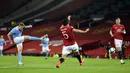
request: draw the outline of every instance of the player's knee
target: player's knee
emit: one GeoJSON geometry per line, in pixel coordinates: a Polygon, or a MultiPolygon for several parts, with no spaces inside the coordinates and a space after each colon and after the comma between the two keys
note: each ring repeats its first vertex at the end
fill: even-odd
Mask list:
{"type": "Polygon", "coordinates": [[[25,41],[26,40],[30,40],[29,39],[30,36],[24,36],[25,41]]]}
{"type": "Polygon", "coordinates": [[[63,63],[65,61],[64,58],[60,58],[60,62],[63,63]]]}
{"type": "Polygon", "coordinates": [[[18,52],[22,52],[22,50],[18,50],[18,52]]]}
{"type": "Polygon", "coordinates": [[[18,50],[18,51],[22,51],[22,48],[24,48],[20,45],[17,46],[18,50]]]}
{"type": "Polygon", "coordinates": [[[22,49],[18,49],[18,52],[22,52],[22,49]]]}

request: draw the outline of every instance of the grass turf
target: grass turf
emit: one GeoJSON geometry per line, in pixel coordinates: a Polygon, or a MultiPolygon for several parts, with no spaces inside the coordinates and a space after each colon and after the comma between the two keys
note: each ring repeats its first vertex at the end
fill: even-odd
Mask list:
{"type": "Polygon", "coordinates": [[[17,56],[0,56],[0,73],[130,73],[130,62],[129,60],[125,60],[126,64],[122,65],[120,64],[119,60],[116,60],[112,59],[114,60],[102,59],[85,59],[85,64],[84,62],[83,66],[79,66],[79,64],[76,58],[70,58],[63,63],[59,69],[55,68],[55,64],[57,63],[58,59],[59,58],[48,58],[47,60],[42,57],[38,57],[24,56],[23,59],[24,65],[22,66],[18,66],[17,63],[17,56]]]}

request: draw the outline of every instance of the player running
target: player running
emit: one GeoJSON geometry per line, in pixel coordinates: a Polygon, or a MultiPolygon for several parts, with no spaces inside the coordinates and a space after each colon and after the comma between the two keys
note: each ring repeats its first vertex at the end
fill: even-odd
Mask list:
{"type": "Polygon", "coordinates": [[[20,22],[18,26],[14,27],[8,34],[9,35],[7,35],[10,42],[10,45],[11,43],[12,45],[14,40],[15,45],[16,44],[18,51],[18,65],[23,65],[22,60],[22,52],[23,44],[22,43],[26,40],[41,40],[41,38],[30,36],[22,36],[23,28],[30,28],[33,26],[31,25],[27,26],[26,27],[24,23],[20,22]],[[12,37],[13,35],[13,42],[11,39],[11,35],[12,37]]]}
{"type": "Polygon", "coordinates": [[[57,69],[58,68],[60,67],[60,63],[61,65],[65,60],[68,54],[71,54],[69,53],[74,52],[76,57],[79,61],[80,65],[82,65],[84,60],[83,59],[81,60],[80,54],[78,48],[78,46],[76,42],[75,37],[73,32],[84,33],[88,32],[89,30],[89,28],[84,31],[82,30],[76,29],[72,26],[70,26],[71,15],[69,15],[66,23],[63,24],[60,28],[60,30],[62,34],[64,45],[63,46],[62,53],[62,57],[61,57],[56,65],[57,69]]]}
{"type": "Polygon", "coordinates": [[[42,46],[42,49],[41,54],[46,53],[46,55],[45,59],[47,59],[50,51],[49,47],[50,43],[49,41],[48,34],[46,34],[42,37],[43,41],[42,39],[40,46],[42,46]]]}
{"type": "Polygon", "coordinates": [[[116,22],[116,24],[112,26],[112,27],[110,31],[111,38],[112,37],[114,37],[114,43],[116,50],[117,51],[119,55],[120,61],[121,64],[125,64],[125,62],[123,60],[122,47],[123,38],[123,34],[126,34],[125,27],[121,24],[119,23],[121,22],[120,18],[117,18],[115,22],[116,22]]]}
{"type": "Polygon", "coordinates": [[[0,56],[3,56],[3,51],[2,53],[4,44],[6,45],[6,41],[4,39],[2,34],[0,37],[0,56]]]}

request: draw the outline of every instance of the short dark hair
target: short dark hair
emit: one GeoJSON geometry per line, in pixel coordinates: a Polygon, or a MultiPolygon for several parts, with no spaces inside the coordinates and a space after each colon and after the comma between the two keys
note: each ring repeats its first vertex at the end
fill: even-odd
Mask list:
{"type": "Polygon", "coordinates": [[[25,25],[22,21],[21,23],[20,21],[19,26],[23,26],[24,28],[25,25]]]}
{"type": "Polygon", "coordinates": [[[120,19],[118,16],[115,20],[120,19]]]}
{"type": "Polygon", "coordinates": [[[68,20],[66,19],[64,21],[63,19],[63,24],[65,27],[68,23],[68,20]]]}

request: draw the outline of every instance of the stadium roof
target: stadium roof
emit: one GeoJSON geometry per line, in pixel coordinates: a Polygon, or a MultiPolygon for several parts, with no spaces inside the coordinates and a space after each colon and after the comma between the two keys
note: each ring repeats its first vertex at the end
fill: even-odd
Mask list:
{"type": "Polygon", "coordinates": [[[0,0],[0,18],[2,18],[6,16],[7,16],[13,12],[17,9],[18,9],[29,2],[30,1],[32,0],[0,0]]]}
{"type": "Polygon", "coordinates": [[[72,13],[76,15],[80,15],[80,17],[88,16],[91,17],[96,15],[98,17],[97,15],[102,16],[112,13],[121,14],[130,13],[130,10],[128,9],[130,5],[130,1],[128,0],[1,0],[0,5],[0,10],[1,8],[0,15],[0,24],[2,24],[1,20],[2,22],[3,20],[3,24],[5,24],[9,23],[13,20],[20,21],[27,21],[36,18],[50,18],[50,19],[58,17],[65,15],[69,14],[67,13],[72,13]]]}

